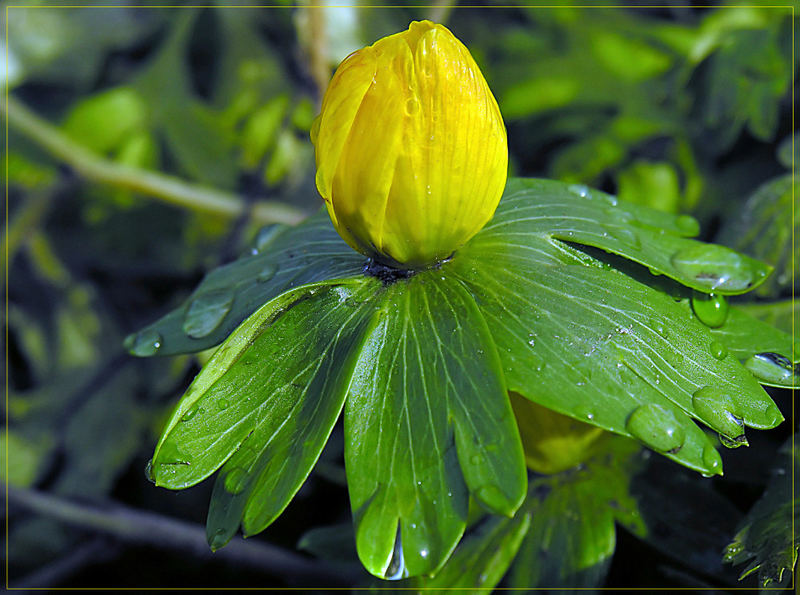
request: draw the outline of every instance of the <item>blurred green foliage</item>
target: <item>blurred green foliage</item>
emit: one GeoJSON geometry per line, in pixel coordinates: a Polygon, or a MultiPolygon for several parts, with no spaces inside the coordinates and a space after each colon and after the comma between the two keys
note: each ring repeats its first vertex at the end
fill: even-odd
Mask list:
{"type": "MultiPolygon", "coordinates": [[[[349,51],[404,28],[410,20],[439,15],[473,52],[497,97],[508,125],[513,173],[592,185],[632,201],[673,213],[690,212],[702,220],[702,239],[718,241],[774,265],[776,272],[759,290],[760,301],[735,304],[750,314],[790,331],[798,311],[790,299],[798,277],[797,249],[790,244],[800,220],[793,204],[792,106],[793,22],[788,8],[721,6],[712,9],[543,7],[477,8],[327,8],[314,12],[283,1],[270,8],[149,8],[104,1],[104,7],[73,8],[31,1],[24,6],[3,4],[9,41],[3,63],[8,90],[77,145],[118,163],[230,191],[250,207],[268,197],[310,213],[318,207],[309,131],[320,95],[313,64],[332,69],[349,51]]],[[[124,185],[89,184],[12,121],[5,151],[8,189],[4,255],[8,273],[6,418],[9,426],[2,436],[9,461],[6,483],[103,505],[109,500],[201,524],[209,496],[208,488],[175,495],[154,489],[144,478],[144,468],[168,411],[207,355],[134,361],[122,352],[123,337],[169,311],[189,294],[206,270],[249,251],[260,222],[246,214],[238,219],[165,204],[124,185]]],[[[660,506],[667,492],[629,488],[640,503],[652,548],[644,549],[620,528],[615,556],[594,579],[612,586],[737,586],[737,574],[707,552],[734,539],[714,534],[700,501],[715,509],[748,510],[768,483],[762,461],[773,459],[791,427],[753,439],[749,455],[725,460],[726,478],[700,488],[669,463],[661,471],[677,485],[690,482],[699,495],[680,509],[660,506]],[[706,541],[660,535],[670,525],[712,536],[706,541]]],[[[13,501],[9,521],[10,584],[46,579],[62,586],[235,586],[303,584],[303,579],[270,566],[262,572],[189,561],[186,552],[124,546],[116,556],[71,562],[70,553],[93,540],[93,532],[28,512],[24,503],[13,501]]],[[[290,550],[311,527],[349,521],[346,489],[334,480],[342,474],[340,427],[323,460],[280,521],[259,538],[290,550]]],[[[772,525],[767,501],[737,538],[756,561],[793,560],[783,541],[764,537],[772,525]]],[[[545,510],[559,508],[543,499],[528,519],[517,519],[505,533],[490,523],[475,529],[501,548],[518,548],[525,533],[547,530],[545,510]]],[[[791,394],[776,389],[774,398],[787,414],[791,394]]],[[[465,541],[465,561],[487,542],[465,541]]],[[[123,530],[108,529],[115,543],[126,544],[123,530]]],[[[498,556],[511,565],[513,554],[498,556]]],[[[741,584],[757,585],[754,575],[741,584]]]]}

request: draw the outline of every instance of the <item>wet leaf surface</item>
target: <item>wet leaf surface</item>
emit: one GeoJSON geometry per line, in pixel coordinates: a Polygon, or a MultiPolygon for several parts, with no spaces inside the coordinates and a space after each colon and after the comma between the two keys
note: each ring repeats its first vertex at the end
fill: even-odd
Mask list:
{"type": "Polygon", "coordinates": [[[352,250],[338,235],[330,223],[327,213],[320,212],[295,228],[268,227],[256,239],[251,254],[210,272],[182,306],[126,339],[126,347],[132,354],[141,356],[162,355],[200,351],[218,344],[240,323],[263,304],[287,290],[308,283],[337,278],[354,277],[363,269],[366,259],[352,250]]]}
{"type": "Polygon", "coordinates": [[[464,531],[467,518],[467,495],[472,494],[485,508],[499,514],[512,515],[524,499],[525,477],[522,449],[496,353],[486,325],[471,296],[444,271],[432,270],[386,287],[375,328],[365,342],[345,411],[345,460],[359,556],[368,570],[378,576],[398,578],[434,572],[445,562],[464,531]]]}
{"type": "MultiPolygon", "coordinates": [[[[473,293],[493,333],[509,388],[538,403],[575,418],[639,440],[662,454],[705,474],[721,473],[721,462],[713,444],[691,418],[697,419],[733,439],[741,439],[745,427],[772,428],[783,419],[776,406],[739,362],[717,346],[709,328],[665,295],[554,239],[553,235],[610,249],[692,286],[695,280],[664,264],[670,262],[670,250],[682,251],[681,242],[692,242],[692,250],[699,252],[705,245],[678,237],[677,218],[638,206],[636,218],[649,223],[637,231],[638,247],[603,235],[599,222],[608,198],[589,199],[556,182],[517,179],[509,188],[494,219],[456,257],[450,265],[473,293]],[[655,226],[660,218],[666,223],[662,231],[655,226]],[[717,406],[705,405],[711,399],[717,406]]],[[[726,272],[712,273],[738,284],[762,266],[742,260],[730,269],[724,260],[717,264],[726,272]]]]}

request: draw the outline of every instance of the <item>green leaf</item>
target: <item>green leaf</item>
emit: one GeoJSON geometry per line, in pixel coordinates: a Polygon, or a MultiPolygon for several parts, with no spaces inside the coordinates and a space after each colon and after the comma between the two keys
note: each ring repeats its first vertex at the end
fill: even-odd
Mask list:
{"type": "Polygon", "coordinates": [[[734,142],[745,122],[753,136],[763,141],[771,140],[777,127],[780,102],[789,87],[791,79],[791,61],[782,47],[779,31],[782,18],[777,12],[775,18],[766,26],[759,29],[745,29],[728,33],[724,42],[710,60],[708,82],[708,99],[706,107],[706,124],[720,129],[723,147],[734,142]]]}
{"type": "Polygon", "coordinates": [[[63,125],[64,132],[88,148],[103,153],[119,147],[128,136],[144,128],[147,116],[147,106],[140,94],[135,89],[128,87],[116,87],[84,99],[72,107],[63,125]]]}
{"type": "Polygon", "coordinates": [[[227,461],[212,498],[209,528],[210,534],[223,544],[231,523],[242,521],[245,533],[259,532],[281,512],[311,470],[339,414],[354,365],[349,353],[355,349],[368,314],[363,306],[379,282],[364,278],[347,281],[306,286],[284,293],[251,316],[218,349],[188,389],[167,424],[153,456],[151,471],[155,484],[177,490],[202,481],[227,461]]]}
{"type": "Polygon", "coordinates": [[[677,213],[681,205],[681,195],[678,175],[674,167],[668,163],[662,162],[651,162],[643,160],[637,160],[618,174],[618,194],[619,198],[626,201],[645,205],[669,213],[677,213]]]}
{"type": "MultiPolygon", "coordinates": [[[[225,464],[216,479],[209,509],[206,534],[213,550],[221,547],[234,535],[240,520],[245,537],[261,532],[279,516],[301,486],[317,461],[340,414],[365,330],[373,310],[370,301],[379,284],[374,279],[363,278],[342,282],[329,282],[316,290],[307,286],[293,292],[295,301],[270,330],[260,335],[236,363],[246,365],[261,362],[270,362],[265,374],[255,376],[254,381],[263,384],[263,394],[255,393],[251,387],[252,371],[242,371],[241,379],[226,387],[220,385],[221,390],[235,390],[251,408],[262,398],[262,406],[256,409],[257,423],[225,464]]],[[[233,417],[240,423],[249,424],[246,415],[233,417]]]]}
{"type": "Polygon", "coordinates": [[[744,362],[745,366],[752,372],[762,385],[791,388],[800,388],[800,372],[792,365],[791,356],[800,357],[800,346],[792,340],[792,336],[748,314],[748,309],[737,307],[731,307],[724,324],[717,328],[712,328],[711,332],[730,354],[744,362]]]}
{"type": "Polygon", "coordinates": [[[241,322],[262,305],[287,290],[308,283],[336,278],[355,277],[364,268],[365,258],[352,250],[337,234],[325,212],[321,212],[294,228],[273,227],[265,229],[256,239],[252,254],[210,272],[182,305],[155,322],[127,338],[125,346],[133,355],[143,356],[198,352],[218,344],[241,322]]]}
{"type": "MultiPolygon", "coordinates": [[[[776,328],[784,333],[791,334],[793,327],[793,320],[797,320],[800,315],[800,300],[794,300],[788,299],[786,300],[771,302],[756,302],[737,304],[737,308],[743,312],[776,328]]],[[[795,352],[800,354],[800,342],[796,343],[795,352]]]]}
{"type": "Polygon", "coordinates": [[[530,513],[521,511],[512,518],[493,516],[487,516],[467,533],[443,568],[432,578],[417,577],[403,582],[398,585],[404,592],[417,587],[421,593],[437,588],[458,589],[458,593],[486,593],[500,582],[513,561],[523,540],[529,529],[531,521],[530,513]]]}
{"type": "MultiPolygon", "coordinates": [[[[281,66],[280,55],[269,47],[264,37],[259,31],[259,11],[257,7],[249,8],[242,7],[236,10],[214,10],[212,13],[219,26],[220,38],[219,71],[227,75],[215,77],[213,94],[215,105],[223,108],[232,104],[243,89],[250,99],[250,108],[256,108],[266,99],[279,92],[285,92],[287,87],[286,76],[281,66]]],[[[278,20],[289,17],[287,11],[272,11],[270,19],[278,20]]]]}
{"type": "Polygon", "coordinates": [[[577,194],[561,183],[535,180],[513,180],[494,218],[447,266],[469,287],[490,327],[504,367],[508,388],[546,407],[619,434],[637,438],[655,450],[684,465],[707,474],[721,473],[721,460],[713,444],[691,418],[698,419],[732,439],[743,440],[744,426],[772,428],[783,419],[776,406],[739,362],[712,348],[716,338],[669,296],[635,280],[552,237],[593,245],[621,255],[690,285],[702,285],[705,278],[713,278],[730,289],[742,290],[767,269],[755,261],[674,235],[682,231],[681,219],[632,205],[615,204],[616,199],[582,188],[577,194]],[[699,254],[726,254],[724,261],[711,264],[714,259],[697,258],[696,262],[709,262],[702,275],[685,275],[685,270],[672,264],[669,255],[689,251],[699,254]],[[639,224],[619,215],[628,212],[639,224]]]}
{"type": "Polygon", "coordinates": [[[719,234],[718,241],[737,250],[769,263],[775,267],[775,273],[758,291],[759,295],[777,297],[791,289],[793,274],[795,280],[800,279],[800,261],[793,252],[792,238],[800,236],[800,209],[796,209],[793,203],[792,175],[788,174],[764,183],[749,197],[743,209],[734,210],[734,216],[726,220],[719,234]]]}
{"type": "Polygon", "coordinates": [[[630,527],[638,534],[642,534],[644,530],[639,519],[636,504],[629,494],[630,478],[639,466],[634,457],[639,450],[636,444],[626,439],[609,436],[605,444],[598,448],[598,455],[581,468],[552,476],[539,478],[531,482],[528,498],[524,507],[531,514],[532,522],[511,570],[508,586],[517,589],[554,588],[567,587],[575,588],[600,586],[605,575],[616,547],[615,519],[630,527]]]}
{"type": "Polygon", "coordinates": [[[51,455],[54,446],[50,438],[38,436],[36,441],[13,429],[0,430],[0,460],[5,461],[0,470],[0,480],[9,485],[19,487],[31,487],[41,475],[51,455]]]}
{"type": "Polygon", "coordinates": [[[773,469],[772,477],[763,495],[744,518],[734,539],[727,547],[724,557],[725,562],[739,564],[750,561],[746,569],[741,573],[740,580],[757,571],[760,586],[765,588],[785,586],[791,579],[792,570],[797,562],[799,544],[795,538],[800,532],[800,500],[792,486],[797,484],[800,465],[799,451],[791,446],[798,438],[798,433],[782,447],[773,469]],[[795,475],[792,480],[792,469],[795,475]]]}
{"type": "Polygon", "coordinates": [[[512,232],[547,236],[599,248],[646,266],[654,273],[662,274],[698,291],[728,295],[744,293],[763,283],[772,268],[765,264],[717,245],[703,243],[681,237],[698,235],[699,227],[697,221],[687,215],[673,216],[642,206],[623,202],[612,196],[582,185],[567,185],[552,180],[512,179],[507,185],[504,197],[505,206],[483,230],[484,235],[493,228],[501,235],[504,228],[512,226],[524,217],[524,229],[512,232]],[[526,214],[509,212],[515,208],[520,209],[526,207],[526,214]]]}
{"type": "Polygon", "coordinates": [[[359,555],[365,567],[375,576],[396,578],[432,573],[442,566],[464,532],[469,492],[489,511],[511,516],[524,499],[526,479],[522,449],[498,359],[489,331],[472,297],[442,267],[397,282],[385,288],[375,329],[365,342],[345,410],[345,459],[359,555]]]}
{"type": "Polygon", "coordinates": [[[167,37],[148,66],[134,81],[134,88],[146,97],[155,99],[149,103],[153,123],[163,135],[172,154],[183,172],[194,179],[223,188],[234,188],[238,168],[232,152],[233,137],[226,128],[223,118],[197,99],[193,93],[188,66],[188,46],[198,12],[194,10],[181,11],[167,37]]]}

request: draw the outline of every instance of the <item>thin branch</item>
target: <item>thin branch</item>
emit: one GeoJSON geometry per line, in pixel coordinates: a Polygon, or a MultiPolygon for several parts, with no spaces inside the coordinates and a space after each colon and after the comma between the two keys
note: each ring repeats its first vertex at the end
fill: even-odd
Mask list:
{"type": "Polygon", "coordinates": [[[364,573],[350,565],[339,565],[333,567],[322,561],[310,559],[267,543],[235,538],[224,548],[212,553],[207,543],[204,529],[197,525],[156,514],[127,507],[118,503],[110,502],[100,507],[86,503],[79,503],[44,492],[14,487],[9,485],[7,491],[9,503],[81,528],[112,536],[127,543],[150,546],[190,554],[199,559],[221,561],[296,580],[300,579],[312,583],[343,585],[354,584],[364,573]]]}
{"type": "MultiPolygon", "coordinates": [[[[234,194],[187,182],[176,177],[116,163],[100,156],[70,139],[57,128],[41,118],[13,96],[8,96],[7,116],[9,126],[37,144],[57,159],[68,165],[81,176],[94,182],[125,188],[154,197],[178,206],[235,218],[245,212],[247,206],[242,199],[234,194]]],[[[252,217],[262,223],[276,223],[297,224],[307,215],[300,210],[285,203],[273,201],[260,201],[253,206],[252,217]]]]}
{"type": "Polygon", "coordinates": [[[21,588],[36,588],[45,585],[50,587],[59,585],[88,566],[104,562],[112,558],[118,554],[118,548],[111,544],[108,539],[103,537],[94,539],[41,568],[17,580],[14,585],[15,590],[21,588]]]}
{"type": "Polygon", "coordinates": [[[30,238],[32,233],[38,226],[47,213],[52,202],[52,198],[55,193],[51,188],[30,193],[30,198],[19,206],[13,213],[7,226],[0,234],[0,245],[6,248],[5,257],[9,267],[13,261],[18,249],[30,238]]]}

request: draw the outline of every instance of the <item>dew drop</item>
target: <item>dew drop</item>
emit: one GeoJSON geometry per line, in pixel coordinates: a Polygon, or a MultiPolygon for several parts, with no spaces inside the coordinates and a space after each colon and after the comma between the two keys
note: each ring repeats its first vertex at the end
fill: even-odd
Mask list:
{"type": "Polygon", "coordinates": [[[732,449],[738,448],[741,446],[749,446],[746,436],[743,434],[735,438],[730,438],[720,432],[719,437],[720,443],[727,448],[732,449]]]}
{"type": "Polygon", "coordinates": [[[217,289],[200,294],[190,303],[184,316],[183,331],[192,338],[201,338],[207,336],[220,325],[230,310],[234,300],[234,293],[228,289],[217,289]]]}
{"type": "Polygon", "coordinates": [[[702,455],[702,460],[707,476],[721,473],[722,464],[721,457],[718,451],[710,444],[706,443],[703,448],[702,455]]]}
{"type": "Polygon", "coordinates": [[[470,459],[470,461],[472,465],[476,465],[480,464],[481,460],[481,457],[478,455],[473,455],[470,459]]]}
{"type": "Polygon", "coordinates": [[[153,469],[152,459],[147,462],[145,467],[144,472],[146,478],[149,482],[154,484],[156,483],[154,474],[153,469]]]}
{"type": "MultiPolygon", "coordinates": [[[[170,467],[189,465],[191,464],[191,456],[184,454],[173,441],[168,439],[161,446],[158,451],[157,456],[158,461],[153,465],[158,468],[154,470],[154,473],[161,474],[170,467]]],[[[172,469],[173,474],[176,470],[172,469]]]]}
{"type": "Polygon", "coordinates": [[[711,290],[740,291],[746,289],[753,284],[753,271],[737,253],[725,247],[717,245],[697,244],[681,250],[674,254],[671,258],[671,263],[680,274],[691,279],[696,283],[706,289],[711,290]]]}
{"type": "Polygon", "coordinates": [[[721,343],[717,341],[712,341],[709,346],[710,352],[713,357],[718,360],[723,360],[727,356],[728,352],[727,348],[721,343]]]}
{"type": "Polygon", "coordinates": [[[278,270],[278,265],[271,263],[267,263],[258,274],[256,277],[257,282],[263,283],[269,281],[274,277],[278,270]]]}
{"type": "Polygon", "coordinates": [[[611,237],[632,247],[638,250],[641,246],[641,241],[638,235],[632,230],[622,227],[608,228],[608,232],[611,237]]]}
{"type": "Polygon", "coordinates": [[[681,448],[685,440],[685,433],[672,412],[658,404],[648,403],[637,408],[629,417],[626,423],[626,429],[631,435],[640,440],[649,447],[659,452],[675,453],[681,448]]]}
{"type": "Polygon", "coordinates": [[[737,408],[732,398],[720,389],[712,386],[705,386],[694,392],[692,398],[692,404],[695,412],[702,421],[718,432],[736,440],[744,440],[744,426],[742,420],[737,414],[737,408]]]}
{"type": "Polygon", "coordinates": [[[225,410],[229,406],[229,402],[225,399],[218,399],[216,403],[219,410],[225,410]]]}
{"type": "Polygon", "coordinates": [[[794,386],[800,384],[800,364],[792,364],[791,360],[784,356],[776,353],[768,352],[764,352],[752,356],[745,361],[744,365],[755,377],[762,381],[777,384],[784,386],[790,385],[794,386]]]}
{"type": "Polygon", "coordinates": [[[194,418],[197,413],[198,413],[199,409],[197,408],[192,408],[187,411],[180,419],[180,421],[185,422],[187,422],[194,418]]]}
{"type": "Polygon", "coordinates": [[[582,198],[591,198],[591,192],[587,185],[580,184],[573,184],[568,187],[569,191],[578,196],[582,198]]]}
{"type": "Polygon", "coordinates": [[[675,225],[682,236],[687,237],[693,237],[698,235],[700,231],[700,226],[698,221],[694,217],[687,215],[679,215],[675,221],[675,225]]]}
{"type": "Polygon", "coordinates": [[[699,320],[709,327],[716,328],[723,325],[727,317],[729,309],[728,303],[724,296],[712,293],[706,294],[699,292],[694,292],[691,301],[693,311],[699,320]]]}
{"type": "Polygon", "coordinates": [[[491,509],[501,508],[506,503],[507,499],[501,490],[497,486],[491,485],[484,485],[478,489],[475,495],[476,499],[491,509]]]}
{"type": "Polygon", "coordinates": [[[224,484],[226,491],[235,495],[241,493],[247,485],[248,475],[245,469],[239,467],[235,467],[225,474],[224,484]]]}
{"type": "Polygon", "coordinates": [[[273,224],[264,227],[259,230],[254,241],[254,248],[260,253],[264,252],[284,230],[288,229],[288,226],[281,224],[273,224]]]}
{"type": "Polygon", "coordinates": [[[405,114],[408,116],[414,116],[419,112],[420,108],[420,102],[414,97],[410,97],[412,98],[407,99],[405,105],[405,114]]]}
{"type": "Polygon", "coordinates": [[[152,329],[146,329],[140,332],[130,335],[124,340],[124,347],[133,355],[141,357],[145,357],[154,355],[159,351],[162,346],[163,340],[162,336],[156,331],[152,329]]]}

